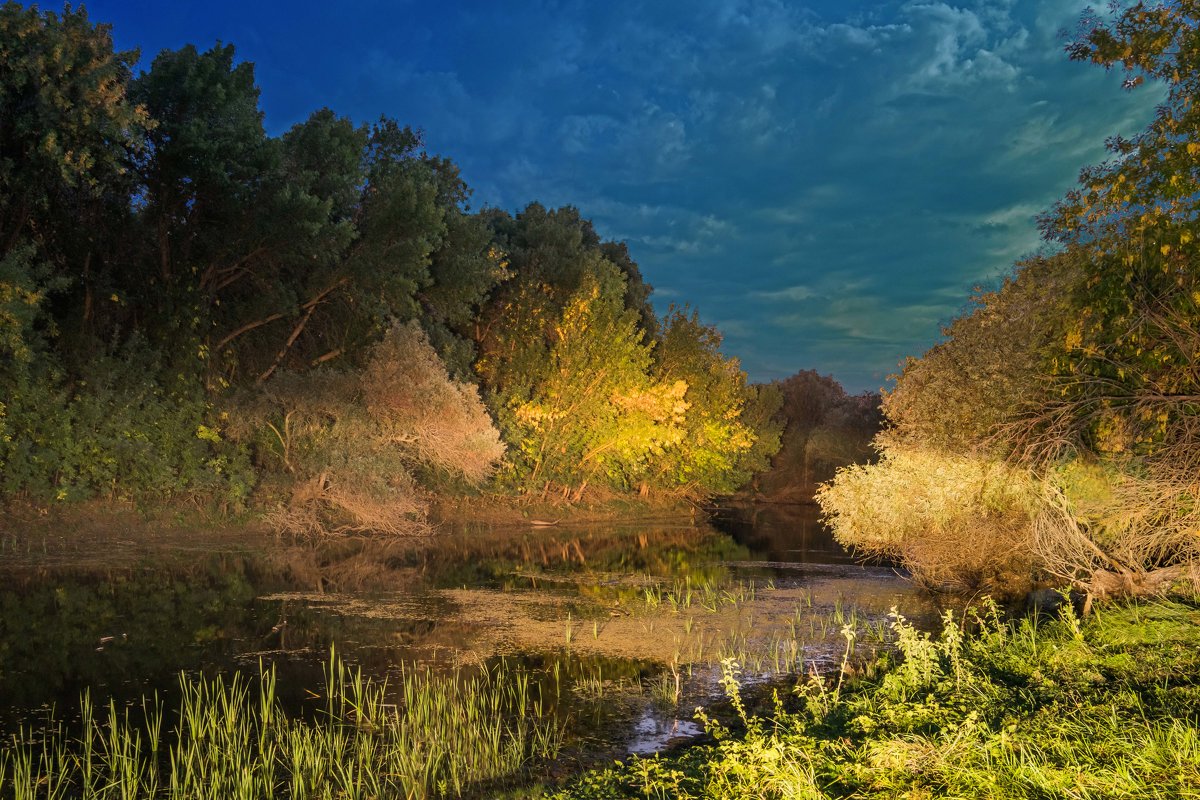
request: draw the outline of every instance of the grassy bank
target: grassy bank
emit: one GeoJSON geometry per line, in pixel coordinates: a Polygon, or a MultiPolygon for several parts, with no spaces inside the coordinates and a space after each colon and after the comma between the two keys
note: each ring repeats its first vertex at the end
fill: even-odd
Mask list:
{"type": "Polygon", "coordinates": [[[1102,610],[1082,624],[1069,613],[1062,620],[1004,623],[991,611],[969,614],[968,625],[978,630],[964,637],[960,620],[948,616],[940,638],[921,635],[897,617],[893,625],[899,656],[844,682],[810,680],[763,717],[747,713],[740,700],[736,664],[726,663],[726,687],[741,719],[732,730],[714,721],[707,725],[715,742],[668,756],[634,760],[587,776],[553,796],[581,800],[654,797],[761,798],[1200,798],[1200,608],[1194,603],[1162,602],[1102,610]]]}

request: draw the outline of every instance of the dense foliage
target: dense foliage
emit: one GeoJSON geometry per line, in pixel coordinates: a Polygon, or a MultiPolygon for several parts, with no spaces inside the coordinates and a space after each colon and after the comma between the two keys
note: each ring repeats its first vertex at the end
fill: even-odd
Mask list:
{"type": "Polygon", "coordinates": [[[797,687],[798,702],[778,699],[773,714],[765,719],[748,711],[739,691],[736,664],[727,664],[724,682],[738,716],[733,728],[710,720],[707,727],[716,742],[670,755],[637,759],[587,776],[554,796],[565,798],[897,798],[1200,797],[1200,694],[1197,690],[1199,613],[1193,605],[1163,604],[1108,610],[1082,624],[1071,614],[1052,622],[1027,619],[1018,624],[1000,623],[994,610],[971,614],[979,634],[964,637],[959,621],[948,614],[940,637],[919,633],[897,614],[892,626],[899,658],[855,681],[814,679],[797,687]]]}
{"type": "Polygon", "coordinates": [[[916,503],[906,510],[912,539],[899,548],[921,556],[907,559],[917,574],[936,578],[966,548],[994,552],[977,582],[994,591],[997,575],[1017,573],[1071,583],[1095,596],[1155,592],[1200,582],[1193,562],[1200,553],[1200,372],[1200,270],[1199,261],[1200,114],[1194,104],[1200,84],[1200,3],[1136,4],[1103,18],[1085,16],[1080,37],[1066,48],[1072,58],[1126,68],[1125,88],[1134,89],[1148,78],[1166,85],[1165,100],[1141,135],[1108,141],[1114,159],[1082,171],[1079,185],[1040,221],[1051,251],[1024,261],[999,289],[979,295],[972,309],[945,329],[946,339],[922,358],[911,360],[883,405],[891,429],[877,442],[885,456],[878,466],[842,475],[820,497],[842,540],[876,552],[896,552],[896,543],[881,547],[874,531],[890,513],[877,486],[917,487],[899,465],[924,459],[936,482],[957,483],[964,471],[993,477],[980,487],[980,498],[998,492],[1016,469],[1025,488],[1000,507],[978,505],[947,526],[934,507],[916,503]],[[1011,520],[998,535],[997,519],[1011,520]]]}
{"type": "Polygon", "coordinates": [[[580,498],[588,487],[694,494],[731,490],[764,465],[777,446],[773,396],[748,386],[737,362],[720,355],[720,334],[683,310],[659,320],[648,301],[651,290],[623,244],[603,241],[574,208],[470,211],[469,190],[452,161],[424,152],[419,133],[388,118],[365,126],[323,108],[277,137],[266,133],[252,64],[237,61],[232,45],[162,51],[135,77],[136,54],[114,52],[108,27],[90,23],[83,8],[54,13],[7,2],[0,6],[0,457],[4,494],[44,500],[105,496],[136,499],[192,494],[241,505],[254,489],[294,502],[280,513],[292,527],[333,513],[344,527],[396,530],[419,522],[425,507],[421,488],[498,480],[501,487],[580,498]]]}

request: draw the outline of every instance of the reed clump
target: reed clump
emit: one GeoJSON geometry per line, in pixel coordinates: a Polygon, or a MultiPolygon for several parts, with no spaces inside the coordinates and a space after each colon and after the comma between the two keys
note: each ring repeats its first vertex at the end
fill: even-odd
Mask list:
{"type": "Polygon", "coordinates": [[[555,758],[563,740],[564,726],[546,707],[527,674],[502,664],[475,674],[438,675],[428,670],[405,670],[392,688],[387,681],[368,678],[333,657],[328,667],[322,710],[311,720],[284,713],[277,698],[274,668],[260,668],[257,677],[197,678],[181,675],[179,707],[169,712],[157,698],[144,699],[136,714],[111,704],[98,712],[86,695],[82,701],[81,725],[70,729],[59,721],[17,732],[0,751],[0,797],[18,800],[174,798],[229,800],[236,798],[413,798],[462,796],[479,787],[518,775],[532,764],[555,758]]]}

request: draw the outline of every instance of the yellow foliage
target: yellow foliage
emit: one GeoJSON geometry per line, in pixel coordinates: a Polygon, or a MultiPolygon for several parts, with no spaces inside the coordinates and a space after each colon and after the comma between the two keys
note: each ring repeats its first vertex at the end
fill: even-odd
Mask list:
{"type": "Polygon", "coordinates": [[[612,403],[627,412],[641,414],[656,422],[668,422],[679,425],[683,423],[685,413],[691,405],[683,399],[689,387],[686,381],[678,380],[672,383],[657,384],[645,390],[631,389],[626,393],[616,392],[612,397],[612,403]]]}
{"type": "Polygon", "coordinates": [[[959,455],[936,449],[886,443],[881,460],[875,464],[850,466],[839,470],[834,480],[820,487],[816,498],[838,541],[868,554],[901,559],[918,580],[935,585],[987,590],[996,593],[1020,591],[1032,573],[1029,551],[1032,518],[1039,496],[1038,484],[1029,473],[994,459],[959,455]]]}

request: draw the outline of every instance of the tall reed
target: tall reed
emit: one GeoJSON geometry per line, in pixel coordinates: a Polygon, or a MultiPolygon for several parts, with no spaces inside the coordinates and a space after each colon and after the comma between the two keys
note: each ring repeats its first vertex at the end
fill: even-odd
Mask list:
{"type": "Polygon", "coordinates": [[[141,722],[111,702],[98,714],[87,694],[83,697],[80,727],[72,733],[53,719],[38,730],[21,729],[0,750],[0,798],[18,800],[176,798],[227,800],[242,798],[351,798],[460,796],[478,786],[518,774],[531,763],[555,758],[563,741],[564,725],[549,711],[526,673],[501,664],[474,674],[439,675],[427,669],[403,669],[394,687],[348,667],[333,654],[326,670],[324,707],[313,721],[285,714],[277,698],[275,669],[260,667],[256,679],[235,672],[231,677],[197,678],[181,675],[179,706],[167,711],[157,696],[143,701],[141,722]],[[165,719],[174,719],[174,725],[164,732],[165,719]]]}

